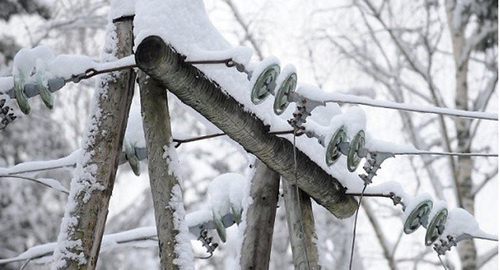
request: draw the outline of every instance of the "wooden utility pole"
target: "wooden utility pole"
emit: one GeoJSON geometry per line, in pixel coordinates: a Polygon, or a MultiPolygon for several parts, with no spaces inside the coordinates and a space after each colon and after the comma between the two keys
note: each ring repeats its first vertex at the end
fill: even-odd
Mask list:
{"type": "Polygon", "coordinates": [[[287,216],[287,220],[291,247],[292,247],[293,261],[295,269],[300,269],[319,270],[317,247],[316,245],[317,239],[314,229],[314,219],[310,197],[290,181],[283,180],[282,183],[285,204],[287,216]]]}
{"type": "MultiPolygon", "coordinates": [[[[83,162],[77,166],[71,185],[71,189],[58,240],[58,245],[54,253],[55,261],[53,268],[62,269],[95,269],[99,253],[108,211],[109,202],[112,192],[120,155],[133,93],[135,74],[131,69],[104,75],[99,80],[94,99],[94,103],[90,120],[91,128],[86,131],[86,140],[83,147],[83,162]]],[[[132,54],[133,39],[132,16],[115,20],[114,33],[106,33],[116,38],[109,40],[117,44],[106,44],[105,53],[111,54],[118,59],[132,54]]]]}
{"type": "Polygon", "coordinates": [[[259,160],[255,161],[256,171],[251,183],[250,191],[250,195],[253,201],[246,211],[246,226],[241,251],[241,256],[240,265],[242,270],[259,269],[268,269],[270,259],[274,226],[275,219],[279,194],[279,182],[280,176],[259,160]]]}
{"type": "Polygon", "coordinates": [[[262,121],[243,109],[241,105],[231,97],[223,93],[220,87],[205,76],[202,72],[191,65],[185,63],[183,57],[177,53],[159,37],[151,36],[146,38],[139,44],[135,54],[136,62],[140,69],[157,81],[165,88],[170,90],[174,94],[184,103],[197,111],[222,130],[230,137],[241,145],[249,152],[256,156],[269,167],[287,179],[295,179],[295,171],[297,175],[297,185],[304,191],[338,218],[345,218],[350,216],[355,212],[357,205],[356,199],[345,195],[343,186],[334,178],[326,172],[301,151],[296,152],[297,167],[295,169],[293,145],[285,139],[270,134],[262,121]]]}
{"type": "Polygon", "coordinates": [[[180,269],[178,265],[173,262],[178,257],[174,250],[179,244],[175,236],[179,234],[179,230],[174,222],[175,207],[171,205],[171,200],[173,195],[172,190],[176,185],[180,188],[179,180],[171,163],[171,157],[168,156],[167,148],[172,147],[172,137],[168,107],[167,91],[151,78],[147,78],[146,74],[141,72],[139,75],[139,82],[141,97],[141,110],[143,117],[143,126],[148,152],[148,166],[149,176],[155,215],[159,246],[160,263],[161,269],[170,270],[180,269]]]}

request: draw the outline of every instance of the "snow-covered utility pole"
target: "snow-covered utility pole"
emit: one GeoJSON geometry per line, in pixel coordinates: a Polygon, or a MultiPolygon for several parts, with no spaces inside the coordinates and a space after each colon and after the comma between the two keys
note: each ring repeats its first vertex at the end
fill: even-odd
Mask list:
{"type": "Polygon", "coordinates": [[[252,198],[252,202],[248,207],[246,214],[246,220],[243,243],[241,249],[241,256],[240,263],[241,269],[269,269],[274,226],[279,194],[279,174],[272,170],[259,160],[255,160],[255,173],[252,180],[250,188],[250,195],[252,198]]]}
{"type": "Polygon", "coordinates": [[[160,38],[156,36],[146,37],[138,46],[135,54],[137,66],[150,76],[160,82],[162,86],[168,89],[184,103],[197,111],[223,131],[230,137],[286,179],[294,179],[297,172],[297,185],[317,202],[339,218],[345,218],[350,216],[355,212],[357,205],[356,200],[352,197],[345,195],[344,188],[339,181],[326,172],[301,151],[297,151],[297,164],[295,168],[294,157],[294,146],[288,141],[275,135],[269,134],[268,129],[262,121],[243,109],[241,104],[223,92],[219,86],[209,79],[198,69],[184,62],[183,57],[177,53],[160,38]]]}
{"type": "MultiPolygon", "coordinates": [[[[113,188],[132,98],[135,73],[131,68],[117,73],[112,73],[101,76],[97,84],[90,117],[88,121],[82,153],[71,183],[71,188],[54,255],[53,269],[95,269],[100,249],[108,211],[108,207],[113,188]]],[[[132,24],[132,17],[122,17],[109,24],[103,60],[108,61],[132,54],[133,35],[132,24]]]]}
{"type": "Polygon", "coordinates": [[[187,265],[193,268],[193,257],[188,235],[188,229],[185,225],[185,214],[182,199],[181,180],[178,174],[178,163],[171,132],[167,93],[158,83],[141,72],[139,76],[139,81],[141,97],[141,112],[143,116],[143,125],[148,153],[148,169],[153,202],[159,246],[160,265],[161,269],[188,269],[187,265]]]}
{"type": "Polygon", "coordinates": [[[291,248],[292,246],[293,262],[296,269],[311,269],[315,270],[321,268],[318,263],[318,255],[316,243],[317,241],[317,237],[315,233],[314,218],[311,201],[308,195],[293,184],[293,180],[283,180],[282,184],[283,188],[285,205],[287,214],[287,219],[291,248]]]}

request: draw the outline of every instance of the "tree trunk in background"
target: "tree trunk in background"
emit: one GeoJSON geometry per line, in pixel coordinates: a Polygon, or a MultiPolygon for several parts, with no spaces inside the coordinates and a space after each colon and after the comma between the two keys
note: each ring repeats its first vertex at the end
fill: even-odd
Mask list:
{"type": "MultiPolygon", "coordinates": [[[[468,62],[470,55],[466,53],[465,42],[465,25],[463,24],[456,28],[454,22],[456,20],[454,11],[448,7],[447,10],[448,26],[452,42],[452,46],[455,64],[456,79],[455,102],[456,109],[465,110],[469,110],[468,105],[469,100],[468,87],[468,62]]],[[[458,157],[457,171],[454,177],[457,184],[457,199],[459,206],[463,208],[473,215],[475,214],[475,198],[473,192],[472,174],[473,166],[471,157],[465,156],[458,157]]],[[[470,141],[472,140],[470,131],[472,120],[463,118],[454,118],[457,141],[457,152],[464,153],[471,153],[471,148],[470,141]]],[[[477,251],[473,240],[465,240],[458,244],[458,251],[462,265],[462,269],[467,270],[476,270],[477,251]]]]}
{"type": "Polygon", "coordinates": [[[139,75],[139,81],[141,97],[141,112],[143,116],[143,126],[146,139],[146,147],[148,150],[148,167],[151,191],[153,200],[155,217],[159,244],[160,269],[171,270],[179,269],[179,265],[173,262],[177,257],[175,250],[179,243],[175,236],[180,233],[174,222],[174,217],[176,209],[170,204],[173,196],[172,190],[176,185],[180,187],[178,177],[175,173],[175,169],[170,162],[170,157],[165,153],[169,147],[173,147],[172,142],[173,141],[170,124],[170,117],[168,108],[167,91],[156,82],[145,74],[141,72],[139,75]]]}
{"type": "MultiPolygon", "coordinates": [[[[83,147],[84,156],[83,163],[78,165],[71,186],[69,200],[62,223],[57,246],[54,256],[53,268],[68,269],[95,269],[99,253],[108,211],[109,200],[111,196],[127,123],[128,116],[133,94],[133,88],[136,74],[131,69],[120,72],[118,76],[111,74],[105,75],[100,79],[94,100],[94,109],[90,118],[91,126],[86,135],[87,141],[83,147]]],[[[116,42],[116,44],[106,44],[105,53],[111,54],[118,59],[132,54],[133,39],[132,24],[132,18],[125,20],[121,20],[115,23],[115,33],[106,33],[115,37],[111,42],[116,42]]]]}
{"type": "Polygon", "coordinates": [[[246,216],[246,225],[243,242],[241,250],[241,256],[240,265],[242,270],[255,269],[269,269],[269,264],[271,252],[274,226],[276,215],[279,192],[279,174],[268,168],[264,163],[257,159],[255,163],[256,171],[251,183],[250,192],[253,202],[248,208],[246,216]]]}
{"type": "Polygon", "coordinates": [[[316,245],[317,239],[315,232],[314,219],[310,197],[306,193],[299,189],[292,182],[283,180],[282,183],[283,188],[285,205],[287,214],[287,220],[289,231],[290,242],[291,244],[295,269],[309,269],[316,270],[321,268],[318,264],[318,254],[316,245]]]}

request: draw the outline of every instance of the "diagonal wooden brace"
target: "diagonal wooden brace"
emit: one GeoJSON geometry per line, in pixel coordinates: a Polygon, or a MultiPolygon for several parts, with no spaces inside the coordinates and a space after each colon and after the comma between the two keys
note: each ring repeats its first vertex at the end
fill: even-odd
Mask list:
{"type": "MultiPolygon", "coordinates": [[[[137,48],[135,56],[138,67],[174,94],[184,103],[194,109],[223,131],[232,139],[237,142],[286,179],[295,179],[295,170],[293,154],[293,145],[286,139],[270,134],[262,121],[243,109],[242,105],[233,98],[223,93],[222,89],[213,81],[209,79],[199,70],[193,66],[184,62],[185,58],[168,45],[159,36],[149,36],[142,41],[137,48]]],[[[357,205],[356,199],[345,195],[344,188],[339,181],[326,172],[301,151],[297,151],[297,185],[317,202],[339,218],[347,218],[355,212],[357,205]]]]}

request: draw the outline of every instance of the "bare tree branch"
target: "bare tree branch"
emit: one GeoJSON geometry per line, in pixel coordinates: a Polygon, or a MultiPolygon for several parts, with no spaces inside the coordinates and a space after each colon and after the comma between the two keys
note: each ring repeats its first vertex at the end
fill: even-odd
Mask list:
{"type": "Polygon", "coordinates": [[[244,19],[239,10],[236,6],[232,0],[224,0],[230,8],[233,13],[236,20],[240,25],[243,29],[245,33],[245,39],[248,40],[254,49],[259,59],[263,59],[264,57],[259,45],[255,38],[253,34],[250,30],[248,25],[244,20],[244,19]]]}
{"type": "Polygon", "coordinates": [[[394,260],[393,254],[392,250],[384,233],[381,225],[374,214],[374,210],[367,201],[362,201],[362,205],[374,230],[378,240],[379,244],[382,248],[383,253],[385,258],[386,259],[390,269],[394,270],[398,269],[394,260]]]}
{"type": "Polygon", "coordinates": [[[487,174],[485,174],[483,179],[482,182],[476,185],[472,188],[472,192],[473,196],[477,195],[482,189],[490,180],[495,179],[495,175],[496,177],[498,174],[498,167],[499,166],[495,167],[493,171],[487,174]]]}

